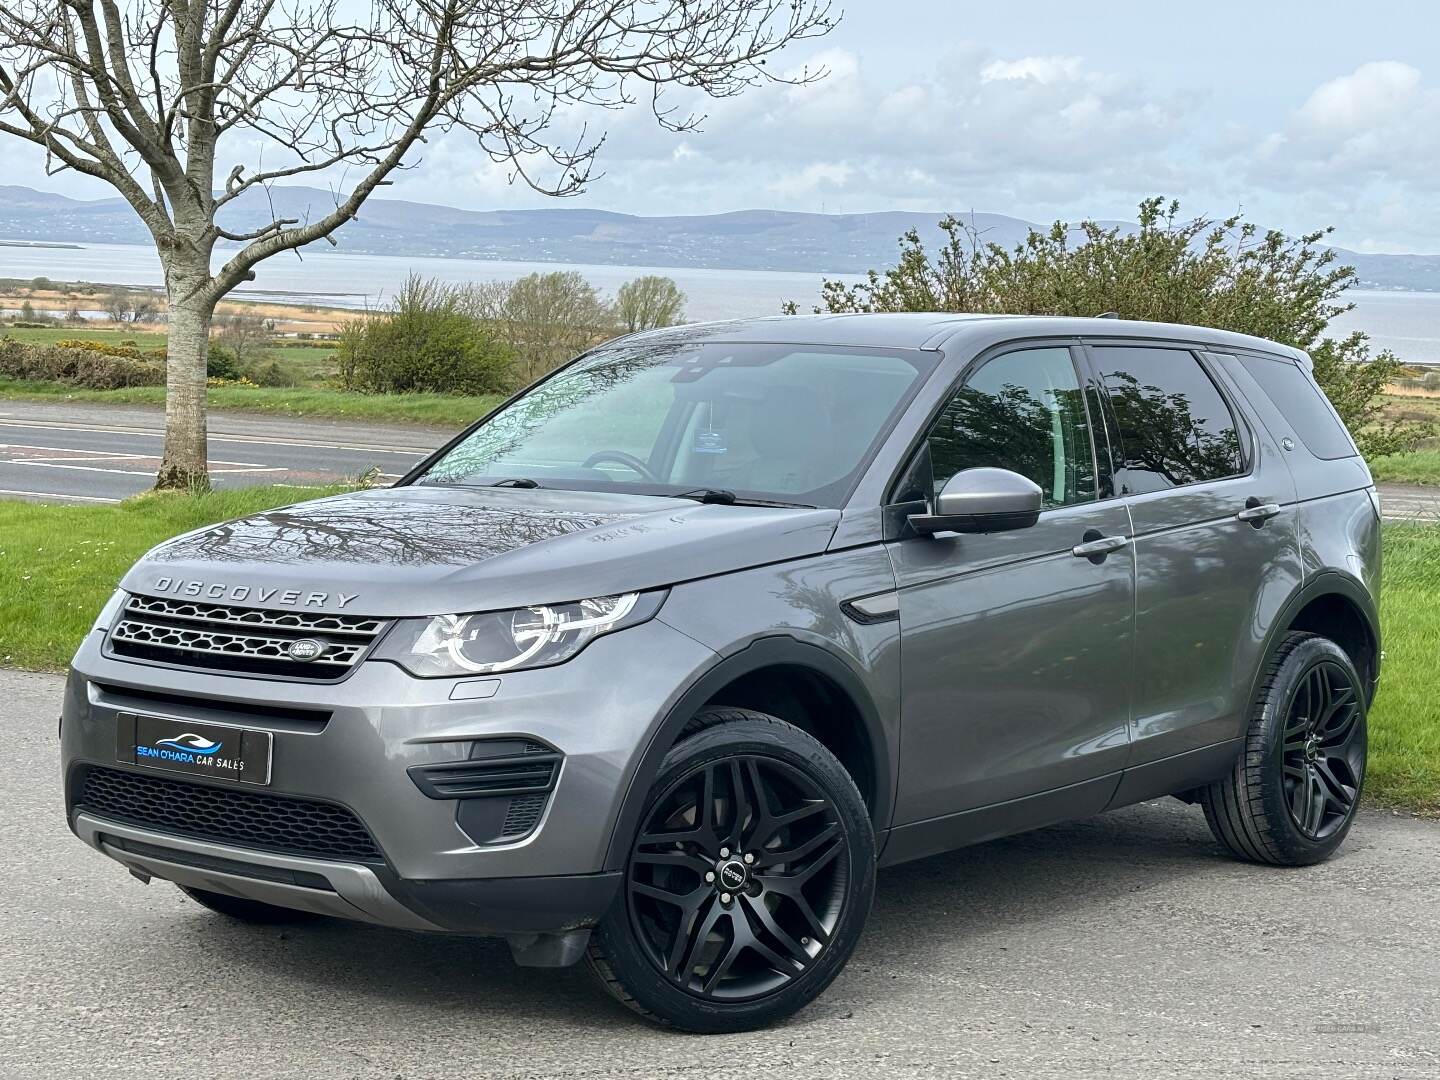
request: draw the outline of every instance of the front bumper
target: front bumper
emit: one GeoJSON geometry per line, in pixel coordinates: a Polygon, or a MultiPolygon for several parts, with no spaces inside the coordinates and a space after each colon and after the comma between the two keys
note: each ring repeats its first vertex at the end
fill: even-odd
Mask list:
{"type": "Polygon", "coordinates": [[[485,680],[484,696],[450,700],[458,679],[416,679],[389,662],[364,662],[341,684],[300,683],[155,667],[104,656],[100,631],[89,635],[77,654],[67,686],[61,738],[71,828],[86,842],[140,874],[265,902],[396,927],[501,934],[562,931],[595,923],[619,886],[618,867],[606,865],[613,831],[637,765],[655,730],[683,689],[714,660],[714,653],[656,620],[598,639],[567,664],[485,680]],[[128,711],[271,731],[274,743],[269,794],[323,800],[351,809],[373,836],[384,860],[364,864],[268,851],[194,835],[179,835],[77,806],[76,777],[89,765],[132,771],[138,767],[116,762],[117,716],[128,711]],[[426,797],[405,770],[413,766],[465,760],[475,742],[499,737],[533,737],[563,752],[563,761],[539,825],[518,842],[478,843],[457,822],[458,801],[426,797]]]}

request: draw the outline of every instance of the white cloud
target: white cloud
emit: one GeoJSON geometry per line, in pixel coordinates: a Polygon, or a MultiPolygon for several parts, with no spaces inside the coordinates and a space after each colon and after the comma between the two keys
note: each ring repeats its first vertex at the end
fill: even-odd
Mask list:
{"type": "Polygon", "coordinates": [[[995,60],[985,65],[980,72],[981,80],[985,82],[1008,80],[1029,79],[1042,83],[1055,83],[1075,80],[1081,73],[1084,61],[1079,57],[1049,57],[1033,56],[1011,61],[995,60]]]}
{"type": "Polygon", "coordinates": [[[1347,74],[1319,83],[1279,124],[1259,133],[1231,130],[1223,141],[1223,152],[1250,190],[1291,197],[1293,206],[1313,207],[1320,221],[1338,225],[1338,242],[1364,250],[1435,250],[1440,247],[1440,224],[1434,213],[1435,198],[1440,194],[1440,87],[1416,67],[1395,60],[1365,62],[1347,74]]]}
{"type": "Polygon", "coordinates": [[[1348,75],[1327,81],[1316,88],[1279,129],[1264,134],[1247,150],[1236,147],[1234,152],[1250,160],[1252,178],[1281,190],[1319,186],[1337,188],[1340,184],[1378,180],[1433,189],[1440,187],[1440,89],[1428,84],[1419,69],[1394,61],[1364,63],[1348,75]]]}
{"type": "Polygon", "coordinates": [[[1299,126],[1309,131],[1349,136],[1402,116],[1413,106],[1421,92],[1422,73],[1410,65],[1395,61],[1378,61],[1361,65],[1351,74],[1328,81],[1315,89],[1296,115],[1299,126]]]}
{"type": "Polygon", "coordinates": [[[809,85],[760,87],[737,98],[691,104],[707,112],[700,131],[679,137],[659,130],[643,109],[605,116],[610,132],[600,160],[607,174],[589,201],[645,212],[689,212],[759,206],[806,210],[979,209],[1025,213],[1035,207],[1028,197],[1043,192],[1042,205],[1057,197],[1069,208],[1122,211],[1151,189],[1136,182],[1178,174],[1171,152],[1191,106],[1178,96],[1089,66],[1076,57],[1000,56],[979,46],[963,46],[935,59],[933,67],[871,70],[856,52],[830,48],[796,60],[788,74],[825,67],[829,75],[809,85]]]}

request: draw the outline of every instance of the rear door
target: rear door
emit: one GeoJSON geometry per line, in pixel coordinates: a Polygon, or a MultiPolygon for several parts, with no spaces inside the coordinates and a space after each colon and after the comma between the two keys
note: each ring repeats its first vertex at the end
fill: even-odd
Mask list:
{"type": "Polygon", "coordinates": [[[1117,454],[1115,481],[1133,519],[1136,568],[1136,618],[1132,764],[1150,762],[1240,736],[1264,633],[1294,584],[1297,563],[1294,483],[1272,439],[1262,428],[1247,421],[1198,354],[1182,346],[1093,344],[1088,350],[1095,377],[1104,388],[1111,435],[1117,454]]]}
{"type": "Polygon", "coordinates": [[[1126,755],[1134,596],[1130,525],[1124,502],[1108,490],[1106,470],[1097,467],[1091,417],[1099,398],[1084,392],[1071,347],[1015,347],[991,356],[970,371],[934,420],[894,501],[933,497],[958,470],[980,466],[1005,467],[1040,484],[1046,501],[1037,526],[985,535],[908,536],[889,545],[899,588],[903,682],[901,772],[896,824],[930,822],[928,831],[898,830],[891,843],[910,857],[997,832],[1098,811],[1108,800],[1126,755]],[[1001,802],[1012,805],[1005,823],[992,827],[964,823],[964,812],[1001,802]],[[1076,555],[1075,546],[1102,538],[1113,541],[1113,551],[1076,555]],[[1050,803],[1010,802],[1048,792],[1065,792],[1050,803]]]}

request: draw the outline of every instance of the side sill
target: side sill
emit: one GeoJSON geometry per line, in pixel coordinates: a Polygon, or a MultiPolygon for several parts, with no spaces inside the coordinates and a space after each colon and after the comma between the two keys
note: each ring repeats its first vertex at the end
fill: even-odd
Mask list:
{"type": "Polygon", "coordinates": [[[1122,773],[1114,772],[1097,778],[1030,796],[892,828],[881,865],[889,866],[941,853],[977,843],[1066,821],[1090,817],[1106,808],[1118,787],[1122,773]]]}
{"type": "Polygon", "coordinates": [[[1125,769],[1114,795],[1105,809],[1113,809],[1138,802],[1178,793],[1213,782],[1227,773],[1243,749],[1245,740],[1239,737],[1125,769]]]}

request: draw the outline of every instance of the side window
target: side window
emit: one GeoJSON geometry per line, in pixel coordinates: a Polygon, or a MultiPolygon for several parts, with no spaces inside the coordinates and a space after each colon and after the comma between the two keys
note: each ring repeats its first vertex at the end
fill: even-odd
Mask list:
{"type": "Polygon", "coordinates": [[[1111,403],[1119,435],[1116,483],[1124,494],[1138,494],[1239,475],[1245,470],[1237,421],[1213,381],[1192,353],[1176,349],[1132,347],[1099,347],[1092,350],[1111,403]]]}
{"type": "Polygon", "coordinates": [[[1315,457],[1330,460],[1355,456],[1358,452],[1347,431],[1318,386],[1294,361],[1283,359],[1246,355],[1241,359],[1244,366],[1288,421],[1306,447],[1315,457]]]}
{"type": "Polygon", "coordinates": [[[1042,488],[1047,508],[1095,500],[1096,488],[1090,430],[1084,400],[1068,348],[1029,349],[1003,354],[985,363],[948,402],[928,436],[936,494],[958,472],[973,467],[997,467],[1012,470],[1033,480],[1042,488]]]}

